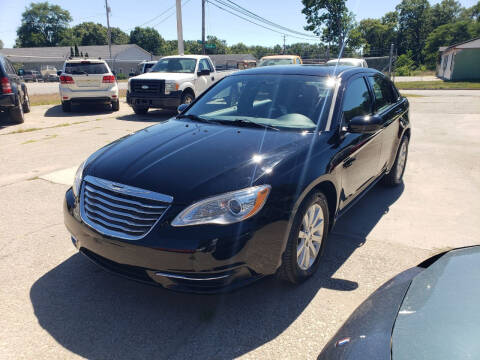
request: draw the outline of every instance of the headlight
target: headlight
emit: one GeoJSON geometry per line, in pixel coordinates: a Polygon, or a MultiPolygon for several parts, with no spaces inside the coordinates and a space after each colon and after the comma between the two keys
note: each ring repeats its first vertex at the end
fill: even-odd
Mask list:
{"type": "Polygon", "coordinates": [[[174,81],[172,80],[169,80],[165,81],[165,94],[169,94],[174,91],[176,91],[179,89],[179,85],[174,81]]]}
{"type": "Polygon", "coordinates": [[[79,166],[75,175],[74,182],[72,188],[75,197],[78,197],[80,190],[81,183],[83,176],[83,172],[85,165],[85,161],[79,166]]]}
{"type": "Polygon", "coordinates": [[[270,185],[261,185],[240,190],[205,199],[190,206],[181,212],[172,222],[172,226],[183,226],[205,224],[230,224],[242,221],[251,217],[258,213],[264,205],[271,189],[270,185]]]}

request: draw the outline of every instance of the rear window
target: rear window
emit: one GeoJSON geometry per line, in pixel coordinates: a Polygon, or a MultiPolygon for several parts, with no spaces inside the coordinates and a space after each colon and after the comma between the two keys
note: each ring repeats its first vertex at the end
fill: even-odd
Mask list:
{"type": "Polygon", "coordinates": [[[109,73],[107,66],[103,63],[97,63],[84,62],[80,63],[67,63],[65,67],[65,73],[70,74],[76,75],[83,74],[104,74],[109,73]]]}

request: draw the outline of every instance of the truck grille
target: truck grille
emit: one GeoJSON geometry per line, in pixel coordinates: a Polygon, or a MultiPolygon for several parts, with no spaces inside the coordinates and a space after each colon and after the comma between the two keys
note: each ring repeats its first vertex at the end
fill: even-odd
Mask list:
{"type": "Polygon", "coordinates": [[[163,95],[165,87],[165,80],[148,80],[132,79],[130,84],[132,93],[136,95],[163,95]]]}
{"type": "Polygon", "coordinates": [[[97,231],[105,235],[123,239],[134,240],[140,239],[146,235],[159,220],[166,211],[173,200],[173,198],[169,196],[129,186],[108,181],[90,176],[86,176],[83,182],[82,189],[82,193],[80,205],[82,218],[85,223],[97,231]]]}

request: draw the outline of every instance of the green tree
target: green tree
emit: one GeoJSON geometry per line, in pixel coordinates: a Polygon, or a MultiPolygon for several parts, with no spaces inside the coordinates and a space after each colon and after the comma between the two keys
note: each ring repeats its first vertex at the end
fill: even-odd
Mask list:
{"type": "Polygon", "coordinates": [[[249,47],[242,43],[238,43],[231,46],[230,47],[229,52],[233,54],[245,54],[250,52],[249,49],[250,51],[249,47]]]}
{"type": "Polygon", "coordinates": [[[469,8],[464,9],[461,11],[460,18],[463,20],[467,20],[471,19],[473,20],[480,21],[480,1],[477,1],[479,2],[475,5],[469,8]]]}
{"type": "Polygon", "coordinates": [[[140,27],[135,27],[135,29],[131,31],[130,36],[130,43],[136,44],[146,50],[155,55],[162,55],[165,51],[165,40],[161,36],[156,29],[149,27],[142,28],[140,27]]]}
{"type": "Polygon", "coordinates": [[[458,22],[442,25],[435,29],[428,37],[426,41],[426,45],[424,50],[424,54],[427,66],[432,69],[434,69],[438,59],[439,51],[438,53],[439,47],[448,46],[480,36],[480,23],[470,20],[463,20],[458,22]]]}
{"type": "Polygon", "coordinates": [[[442,2],[432,6],[428,15],[430,29],[434,30],[439,26],[450,23],[455,22],[459,17],[463,9],[460,3],[454,0],[442,0],[442,2]]]}
{"type": "Polygon", "coordinates": [[[373,56],[381,56],[389,54],[390,43],[395,43],[396,36],[395,25],[388,21],[384,22],[378,19],[363,19],[357,28],[365,42],[364,52],[373,56]]]}
{"type": "Polygon", "coordinates": [[[129,40],[129,35],[117,27],[113,27],[109,30],[111,30],[111,43],[114,44],[120,45],[124,44],[128,44],[130,39],[129,40]]]}
{"type": "Polygon", "coordinates": [[[0,49],[3,49],[4,45],[4,44],[2,40],[0,40],[0,49]]]}
{"type": "Polygon", "coordinates": [[[74,52],[74,56],[76,57],[80,56],[78,47],[75,43],[74,52]]]}
{"type": "Polygon", "coordinates": [[[73,36],[77,43],[84,46],[91,45],[105,45],[108,43],[107,36],[107,28],[101,24],[97,23],[89,22],[84,22],[77,25],[72,28],[73,36]]]}
{"type": "Polygon", "coordinates": [[[74,51],[72,47],[70,47],[70,56],[73,57],[74,57],[74,51]]]}
{"type": "Polygon", "coordinates": [[[399,42],[398,47],[401,54],[406,53],[407,50],[412,50],[414,62],[415,61],[417,65],[423,63],[423,53],[422,51],[429,31],[428,16],[430,8],[428,0],[403,0],[396,8],[398,15],[398,36],[399,42]]]}
{"type": "Polygon", "coordinates": [[[339,49],[342,47],[350,31],[354,26],[354,18],[352,13],[348,11],[345,0],[302,0],[303,8],[302,13],[306,16],[307,24],[304,28],[306,30],[313,31],[316,35],[321,36],[322,40],[330,44],[337,44],[339,49]]]}
{"type": "Polygon", "coordinates": [[[16,47],[30,47],[53,46],[57,46],[60,42],[65,32],[67,31],[69,23],[72,19],[69,12],[56,5],[50,4],[47,2],[42,2],[38,3],[32,3],[22,14],[21,24],[17,31],[16,47]]]}

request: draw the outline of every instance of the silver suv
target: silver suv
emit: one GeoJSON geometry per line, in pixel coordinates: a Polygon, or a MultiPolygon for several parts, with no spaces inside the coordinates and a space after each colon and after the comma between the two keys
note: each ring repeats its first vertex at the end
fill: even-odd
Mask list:
{"type": "Polygon", "coordinates": [[[119,94],[117,80],[105,60],[74,59],[65,61],[62,71],[59,71],[60,80],[59,87],[63,111],[71,112],[71,102],[80,103],[104,103],[111,104],[113,111],[119,111],[119,94]]]}

